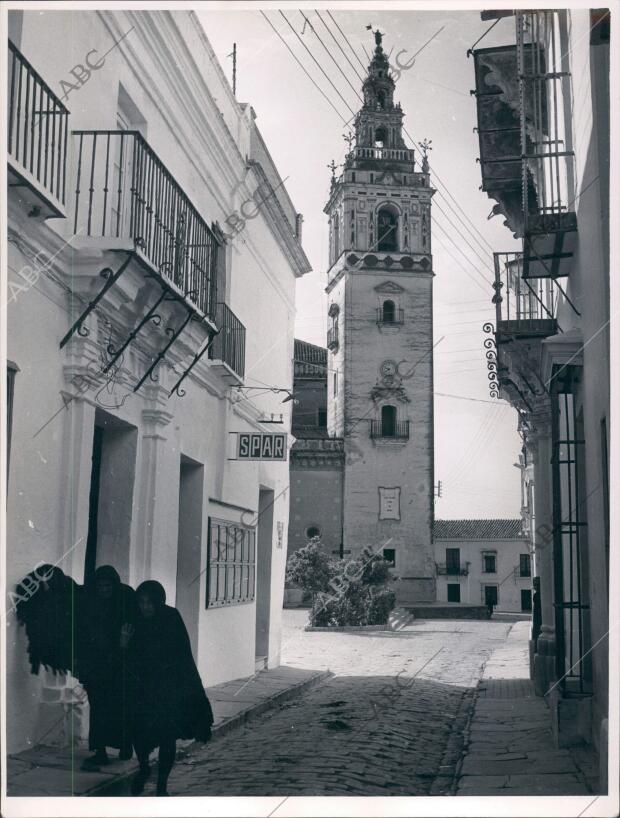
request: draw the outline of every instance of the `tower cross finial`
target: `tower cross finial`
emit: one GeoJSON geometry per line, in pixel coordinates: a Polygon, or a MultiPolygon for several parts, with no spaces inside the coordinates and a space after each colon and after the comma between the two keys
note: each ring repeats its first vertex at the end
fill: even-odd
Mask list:
{"type": "Polygon", "coordinates": [[[337,166],[334,159],[332,159],[330,164],[326,166],[331,170],[332,174],[332,179],[335,178],[335,172],[337,168],[337,166]]]}

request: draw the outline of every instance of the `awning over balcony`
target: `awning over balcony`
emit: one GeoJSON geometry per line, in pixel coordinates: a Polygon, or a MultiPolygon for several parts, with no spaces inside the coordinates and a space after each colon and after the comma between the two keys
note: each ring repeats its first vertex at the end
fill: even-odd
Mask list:
{"type": "MultiPolygon", "coordinates": [[[[482,178],[482,189],[497,202],[495,213],[502,213],[506,218],[508,226],[518,238],[524,234],[524,218],[522,193],[523,179],[519,90],[519,80],[517,66],[517,50],[515,45],[474,50],[474,55],[479,143],[482,178]]],[[[536,191],[528,175],[528,193],[530,209],[536,207],[536,191]]],[[[528,148],[530,138],[528,133],[528,148]]]]}

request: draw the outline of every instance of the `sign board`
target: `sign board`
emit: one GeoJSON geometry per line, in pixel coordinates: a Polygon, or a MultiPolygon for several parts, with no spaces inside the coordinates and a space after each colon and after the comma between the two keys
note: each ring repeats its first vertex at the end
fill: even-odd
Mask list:
{"type": "Polygon", "coordinates": [[[379,487],[380,507],[379,520],[400,520],[400,487],[389,488],[379,487]]]}
{"type": "Polygon", "coordinates": [[[287,461],[287,433],[246,433],[236,432],[237,438],[236,455],[234,459],[248,461],[287,461]]]}

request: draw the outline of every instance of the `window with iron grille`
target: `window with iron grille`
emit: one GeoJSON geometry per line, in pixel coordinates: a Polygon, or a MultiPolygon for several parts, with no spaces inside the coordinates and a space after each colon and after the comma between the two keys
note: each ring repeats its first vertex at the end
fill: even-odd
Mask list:
{"type": "Polygon", "coordinates": [[[520,554],[520,577],[531,577],[531,559],[529,554],[520,554]]]}
{"type": "Polygon", "coordinates": [[[256,538],[255,529],[247,528],[219,519],[209,518],[207,593],[206,608],[249,603],[254,600],[255,588],[256,538]]]}
{"type": "Polygon", "coordinates": [[[585,444],[582,414],[577,411],[573,381],[577,376],[576,367],[561,367],[562,384],[555,385],[552,406],[554,556],[556,647],[556,668],[564,695],[590,693],[592,671],[591,662],[587,562],[587,528],[586,499],[588,495],[585,477],[585,444]]]}

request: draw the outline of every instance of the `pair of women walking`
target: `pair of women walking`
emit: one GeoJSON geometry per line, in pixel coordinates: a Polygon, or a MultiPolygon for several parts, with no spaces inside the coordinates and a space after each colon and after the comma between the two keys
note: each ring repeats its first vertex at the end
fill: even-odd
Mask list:
{"type": "Polygon", "coordinates": [[[193,658],[188,634],[179,612],[166,604],[165,589],[156,581],[143,582],[135,591],[123,583],[113,566],[102,566],[96,570],[92,582],[80,587],[56,568],[50,573],[50,581],[41,584],[41,589],[17,611],[27,630],[32,671],[37,674],[41,663],[59,672],[69,671],[82,682],[88,695],[90,708],[89,748],[94,754],[84,762],[84,769],[94,770],[110,763],[106,748],[117,748],[121,759],[130,759],[135,748],[140,768],[132,783],[132,794],[141,794],[150,775],[150,753],[159,747],[157,795],[167,796],[167,781],[175,759],[177,739],[195,739],[206,742],[210,737],[213,714],[193,658]]]}

